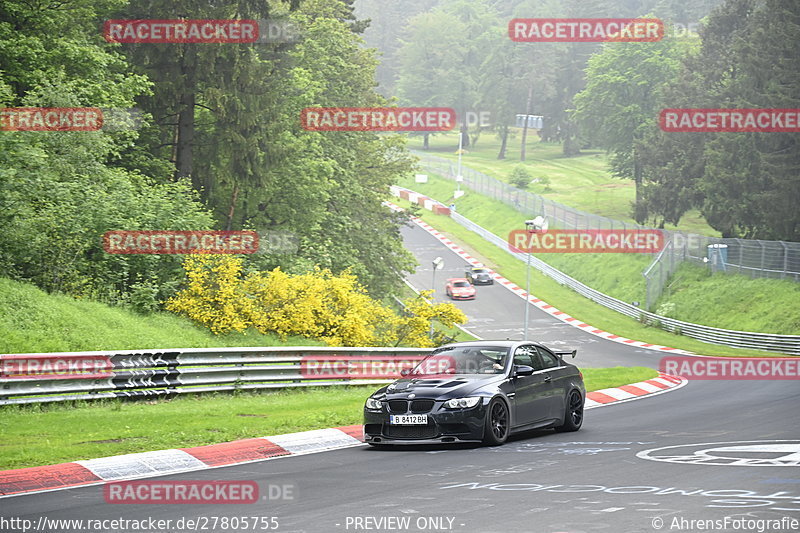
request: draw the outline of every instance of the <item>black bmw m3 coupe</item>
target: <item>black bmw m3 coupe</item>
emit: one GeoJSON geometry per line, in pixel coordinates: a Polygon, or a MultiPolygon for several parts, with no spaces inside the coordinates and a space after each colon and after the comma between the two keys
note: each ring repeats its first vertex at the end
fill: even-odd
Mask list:
{"type": "Polygon", "coordinates": [[[585,391],[582,374],[577,367],[563,360],[564,356],[575,356],[576,351],[553,351],[535,342],[509,341],[475,341],[447,345],[435,350],[402,378],[378,390],[367,399],[364,409],[365,439],[370,445],[475,442],[497,445],[504,443],[510,434],[531,429],[553,428],[559,431],[576,431],[582,426],[585,391]]]}

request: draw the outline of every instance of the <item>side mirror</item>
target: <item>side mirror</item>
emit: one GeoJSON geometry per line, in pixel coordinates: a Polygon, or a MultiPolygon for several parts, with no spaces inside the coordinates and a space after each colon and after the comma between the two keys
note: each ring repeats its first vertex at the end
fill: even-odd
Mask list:
{"type": "Polygon", "coordinates": [[[400,371],[400,375],[404,377],[409,375],[411,373],[411,369],[405,368],[400,371]]]}
{"type": "Polygon", "coordinates": [[[513,375],[514,377],[521,376],[529,376],[534,372],[534,368],[530,366],[526,365],[514,365],[513,375]]]}

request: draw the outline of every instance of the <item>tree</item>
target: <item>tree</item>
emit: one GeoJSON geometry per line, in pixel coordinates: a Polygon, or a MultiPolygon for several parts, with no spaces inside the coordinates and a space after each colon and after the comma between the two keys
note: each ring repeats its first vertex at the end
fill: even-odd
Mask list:
{"type": "MultiPolygon", "coordinates": [[[[170,283],[181,270],[177,257],[106,255],[100,244],[104,231],[119,229],[203,229],[211,227],[212,221],[185,183],[165,183],[162,175],[160,183],[120,163],[120,156],[138,140],[136,131],[102,132],[4,132],[0,137],[0,222],[0,275],[35,283],[44,289],[115,302],[128,302],[135,289],[149,283],[158,288],[150,303],[170,294],[170,283]]],[[[0,96],[5,106],[132,108],[136,97],[149,91],[150,83],[143,75],[137,75],[115,47],[105,42],[97,29],[121,2],[75,0],[65,5],[8,1],[0,5],[0,96]]],[[[154,159],[143,154],[138,160],[145,166],[154,159]]]]}
{"type": "Polygon", "coordinates": [[[664,107],[661,91],[664,85],[675,76],[680,67],[680,59],[685,51],[675,40],[667,39],[658,42],[606,43],[601,52],[590,58],[586,73],[587,81],[585,89],[575,96],[573,117],[580,125],[583,135],[609,151],[611,171],[617,177],[635,180],[637,191],[635,206],[635,218],[642,223],[646,217],[642,210],[643,203],[641,195],[642,174],[639,150],[639,144],[646,132],[655,127],[660,110],[664,107]]]}
{"type": "Polygon", "coordinates": [[[530,185],[531,177],[528,171],[525,167],[521,165],[516,165],[513,169],[510,175],[509,182],[517,187],[521,189],[525,189],[530,185]]]}
{"type": "MultiPolygon", "coordinates": [[[[798,133],[669,133],[653,130],[639,144],[642,148],[643,202],[652,217],[661,217],[661,221],[676,223],[689,207],[698,207],[710,225],[727,237],[799,240],[800,218],[796,207],[800,199],[798,133]]],[[[699,51],[684,58],[681,72],[663,90],[665,108],[800,108],[800,87],[798,49],[800,6],[791,1],[771,0],[762,3],[751,0],[728,0],[710,15],[701,31],[702,44],[699,51]]]]}

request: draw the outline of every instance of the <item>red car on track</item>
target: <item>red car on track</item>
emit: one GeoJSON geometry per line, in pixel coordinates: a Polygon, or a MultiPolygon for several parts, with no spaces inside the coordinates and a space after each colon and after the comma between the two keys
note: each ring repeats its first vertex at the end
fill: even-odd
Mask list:
{"type": "Polygon", "coordinates": [[[476,293],[476,289],[464,278],[452,278],[447,280],[446,289],[446,293],[449,298],[455,300],[462,300],[475,299],[476,293]]]}

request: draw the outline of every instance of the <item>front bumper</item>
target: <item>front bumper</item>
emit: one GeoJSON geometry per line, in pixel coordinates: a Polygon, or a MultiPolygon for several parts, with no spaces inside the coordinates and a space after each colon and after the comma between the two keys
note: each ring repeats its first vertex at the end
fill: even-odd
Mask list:
{"type": "Polygon", "coordinates": [[[429,423],[425,426],[417,425],[393,425],[389,423],[390,414],[404,414],[402,413],[390,413],[385,401],[382,411],[364,410],[364,428],[365,442],[370,443],[415,445],[420,444],[436,444],[460,442],[479,442],[483,439],[486,409],[483,400],[473,408],[453,410],[442,408],[443,401],[437,401],[430,412],[417,414],[427,414],[429,423]]]}
{"type": "Polygon", "coordinates": [[[455,300],[468,300],[475,299],[476,295],[475,294],[467,295],[451,294],[451,298],[455,300]]]}

